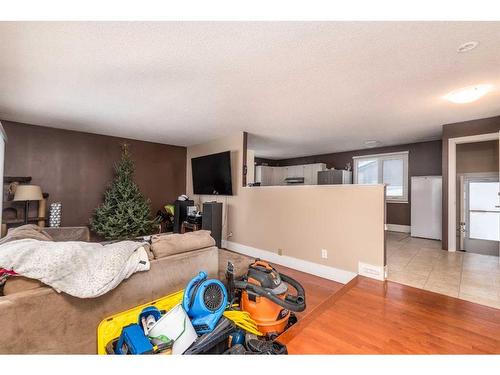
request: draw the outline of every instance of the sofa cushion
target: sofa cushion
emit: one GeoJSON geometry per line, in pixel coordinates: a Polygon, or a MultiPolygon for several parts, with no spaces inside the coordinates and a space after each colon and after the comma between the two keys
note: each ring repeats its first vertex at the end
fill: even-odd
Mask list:
{"type": "Polygon", "coordinates": [[[43,230],[53,238],[53,240],[58,242],[65,241],[81,241],[90,242],[90,235],[89,228],[85,226],[81,226],[79,227],[45,227],[43,230]]]}
{"type": "Polygon", "coordinates": [[[22,333],[21,326],[22,322],[20,318],[22,313],[19,313],[15,303],[11,301],[6,297],[0,297],[0,317],[1,315],[0,324],[0,350],[1,354],[19,354],[21,348],[26,348],[29,336],[22,333]]]}
{"type": "Polygon", "coordinates": [[[3,291],[4,295],[10,295],[16,293],[22,292],[28,290],[34,289],[45,285],[36,279],[32,279],[21,276],[12,276],[7,279],[7,281],[4,286],[4,290],[3,291]]]}
{"type": "Polygon", "coordinates": [[[53,241],[52,237],[41,228],[36,225],[29,224],[18,227],[10,229],[9,230],[4,238],[0,239],[0,245],[9,242],[17,240],[26,239],[33,239],[41,241],[53,241]]]}
{"type": "Polygon", "coordinates": [[[153,236],[151,240],[151,248],[156,260],[158,259],[172,255],[210,247],[215,245],[215,240],[210,236],[210,231],[201,230],[199,231],[190,232],[182,234],[158,235],[153,236]]]}

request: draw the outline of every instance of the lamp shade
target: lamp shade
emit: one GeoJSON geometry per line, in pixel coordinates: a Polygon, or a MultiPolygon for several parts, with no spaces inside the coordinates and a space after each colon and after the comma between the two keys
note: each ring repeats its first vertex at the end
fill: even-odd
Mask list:
{"type": "Polygon", "coordinates": [[[18,185],[14,196],[14,201],[31,201],[42,200],[43,198],[42,191],[40,187],[41,186],[31,185],[18,185]]]}

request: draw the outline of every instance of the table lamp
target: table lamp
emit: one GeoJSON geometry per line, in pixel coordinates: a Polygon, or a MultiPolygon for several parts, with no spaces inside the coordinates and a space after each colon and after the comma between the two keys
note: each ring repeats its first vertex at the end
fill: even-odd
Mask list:
{"type": "Polygon", "coordinates": [[[25,224],[28,224],[29,202],[32,201],[39,201],[43,199],[43,195],[40,186],[32,185],[18,185],[15,193],[13,201],[26,201],[25,208],[25,224]]]}

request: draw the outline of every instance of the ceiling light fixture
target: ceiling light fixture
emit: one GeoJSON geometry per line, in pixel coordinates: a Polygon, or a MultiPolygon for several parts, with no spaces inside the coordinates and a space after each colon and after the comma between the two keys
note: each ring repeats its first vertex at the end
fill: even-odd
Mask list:
{"type": "Polygon", "coordinates": [[[368,140],[364,142],[365,147],[368,148],[373,148],[379,145],[380,142],[376,140],[368,140]]]}
{"type": "Polygon", "coordinates": [[[474,102],[493,90],[493,85],[489,84],[479,84],[458,89],[451,92],[445,95],[444,99],[454,103],[461,104],[474,102]]]}
{"type": "Polygon", "coordinates": [[[459,53],[462,53],[470,51],[476,48],[479,44],[479,42],[477,41],[470,41],[460,45],[457,49],[458,54],[459,53]]]}

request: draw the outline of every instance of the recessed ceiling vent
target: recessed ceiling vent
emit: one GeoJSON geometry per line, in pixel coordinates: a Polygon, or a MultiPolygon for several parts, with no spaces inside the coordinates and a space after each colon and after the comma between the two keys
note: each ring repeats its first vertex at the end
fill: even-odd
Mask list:
{"type": "Polygon", "coordinates": [[[475,41],[470,41],[465,43],[464,43],[458,47],[457,51],[458,53],[462,53],[470,51],[476,48],[479,44],[479,42],[475,41]]]}

